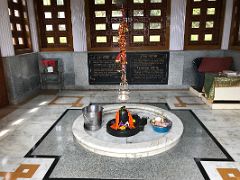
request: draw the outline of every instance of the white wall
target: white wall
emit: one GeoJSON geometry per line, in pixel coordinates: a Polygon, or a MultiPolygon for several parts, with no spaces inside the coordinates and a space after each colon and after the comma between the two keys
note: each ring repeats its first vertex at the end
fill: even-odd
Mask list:
{"type": "Polygon", "coordinates": [[[231,26],[232,18],[233,4],[233,0],[227,0],[226,3],[225,15],[224,20],[223,34],[222,38],[222,42],[221,49],[225,50],[229,49],[228,48],[230,37],[231,26]]]}
{"type": "MultiPolygon", "coordinates": [[[[186,4],[187,0],[171,0],[170,30],[170,45],[169,50],[184,50],[184,34],[185,26],[186,4]]],[[[85,17],[84,0],[71,0],[71,12],[72,22],[73,42],[74,52],[87,52],[86,30],[85,17]]],[[[12,36],[10,26],[10,19],[8,13],[8,7],[7,0],[1,0],[0,3],[0,46],[3,57],[8,56],[15,56],[14,48],[12,42],[12,36]]],[[[229,40],[231,24],[232,13],[233,5],[233,0],[227,0],[225,13],[223,34],[222,39],[222,44],[221,49],[225,50],[228,49],[229,40]]],[[[38,52],[39,50],[37,28],[35,19],[34,6],[33,4],[34,0],[27,0],[30,26],[32,42],[33,51],[38,52]]]]}
{"type": "Polygon", "coordinates": [[[86,33],[85,18],[85,11],[84,7],[85,5],[84,0],[71,0],[71,5],[72,25],[73,43],[73,47],[75,52],[82,52],[87,51],[86,33]]]}
{"type": "Polygon", "coordinates": [[[184,48],[184,37],[185,23],[186,5],[186,0],[171,0],[171,6],[170,25],[170,45],[169,49],[172,50],[183,50],[184,48]]]}
{"type": "Polygon", "coordinates": [[[12,40],[12,36],[10,24],[10,20],[8,12],[8,1],[6,0],[0,0],[0,45],[2,57],[10,56],[14,56],[15,54],[12,40]]]}
{"type": "Polygon", "coordinates": [[[39,52],[39,51],[38,34],[36,22],[36,20],[34,8],[34,0],[27,0],[28,11],[29,21],[31,36],[32,44],[32,48],[34,52],[39,52]]]}

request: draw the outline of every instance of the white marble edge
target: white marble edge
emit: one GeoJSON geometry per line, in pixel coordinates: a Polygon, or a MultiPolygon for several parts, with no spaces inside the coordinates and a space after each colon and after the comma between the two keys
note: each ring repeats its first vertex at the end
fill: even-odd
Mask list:
{"type": "Polygon", "coordinates": [[[124,157],[133,158],[150,156],[158,154],[167,150],[177,144],[183,132],[183,125],[180,119],[175,115],[166,110],[156,107],[148,105],[138,104],[115,104],[103,106],[105,113],[114,112],[122,106],[126,106],[127,109],[136,108],[153,112],[159,114],[163,114],[169,119],[173,120],[173,124],[172,128],[170,132],[166,134],[166,136],[160,139],[147,142],[138,143],[124,144],[120,144],[108,142],[104,142],[100,140],[93,137],[86,132],[83,127],[84,122],[83,115],[81,115],[77,118],[73,124],[72,129],[73,134],[78,142],[84,147],[89,150],[98,154],[115,157],[124,157]],[[174,133],[178,133],[175,136],[174,133]],[[166,141],[161,143],[160,141],[166,141]]]}

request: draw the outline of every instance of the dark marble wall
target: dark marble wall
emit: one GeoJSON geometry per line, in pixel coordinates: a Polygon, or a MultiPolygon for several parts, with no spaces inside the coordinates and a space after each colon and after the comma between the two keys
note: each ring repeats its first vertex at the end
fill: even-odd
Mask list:
{"type": "Polygon", "coordinates": [[[3,60],[4,67],[6,80],[7,83],[9,100],[11,104],[17,104],[22,102],[28,99],[38,93],[40,89],[39,69],[38,64],[38,54],[36,53],[28,53],[30,54],[19,55],[10,57],[6,57],[2,58],[3,60]]]}
{"type": "MultiPolygon", "coordinates": [[[[136,89],[141,88],[145,89],[152,88],[163,88],[165,87],[170,88],[187,87],[194,84],[194,72],[192,66],[192,60],[198,57],[221,57],[225,56],[225,52],[221,50],[214,51],[170,51],[169,76],[169,80],[168,85],[155,85],[150,87],[146,85],[131,85],[130,88],[134,88],[136,89]]],[[[58,58],[62,59],[64,63],[65,73],[64,72],[65,86],[67,88],[93,89],[99,89],[118,88],[110,85],[89,85],[88,80],[88,71],[87,56],[87,52],[41,52],[39,54],[39,58],[58,58]]]]}
{"type": "MultiPolygon", "coordinates": [[[[87,52],[40,52],[38,53],[33,53],[8,57],[3,58],[4,66],[8,88],[8,91],[10,103],[15,104],[22,102],[25,100],[38,93],[40,89],[40,80],[38,62],[39,60],[53,58],[62,59],[64,66],[64,83],[65,89],[115,89],[119,86],[101,85],[89,85],[88,80],[88,73],[87,52]]],[[[194,78],[195,74],[192,67],[192,60],[198,57],[217,57],[232,56],[234,60],[234,66],[235,70],[240,71],[240,51],[231,51],[218,50],[214,51],[170,51],[169,78],[168,85],[133,85],[129,87],[132,89],[148,89],[171,88],[182,88],[194,85],[194,78]]]]}
{"type": "Polygon", "coordinates": [[[195,83],[195,74],[193,69],[192,62],[193,60],[199,57],[224,57],[224,51],[220,50],[212,50],[210,51],[181,51],[181,54],[182,52],[184,57],[183,74],[183,80],[182,84],[185,85],[194,85],[195,83]]]}
{"type": "Polygon", "coordinates": [[[234,61],[234,65],[233,66],[234,70],[239,71],[240,71],[240,51],[225,51],[225,56],[229,56],[233,57],[234,61]]]}
{"type": "Polygon", "coordinates": [[[61,59],[63,63],[64,71],[64,87],[67,89],[71,89],[75,87],[75,77],[74,66],[73,59],[74,53],[72,52],[39,52],[38,55],[39,60],[44,59],[52,59],[50,58],[57,59],[61,59]]]}

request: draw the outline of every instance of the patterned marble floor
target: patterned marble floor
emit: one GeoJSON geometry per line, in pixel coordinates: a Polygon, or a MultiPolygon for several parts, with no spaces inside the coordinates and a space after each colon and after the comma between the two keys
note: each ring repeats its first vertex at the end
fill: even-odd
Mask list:
{"type": "MultiPolygon", "coordinates": [[[[0,172],[11,172],[16,171],[17,164],[16,166],[11,168],[5,159],[23,158],[27,153],[56,121],[67,109],[80,109],[90,103],[118,103],[117,96],[117,91],[63,91],[57,95],[39,95],[23,105],[19,106],[17,109],[6,116],[0,119],[0,161],[1,163],[0,172]],[[55,100],[52,104],[51,102],[55,100]]],[[[185,90],[177,91],[131,91],[129,102],[138,103],[167,103],[171,109],[191,109],[201,121],[232,157],[236,162],[223,163],[223,165],[219,162],[213,165],[210,163],[205,163],[207,160],[202,163],[202,166],[208,174],[213,171],[207,169],[215,167],[226,168],[235,168],[234,173],[229,173],[223,170],[224,177],[230,178],[239,177],[239,171],[240,153],[240,118],[240,110],[212,110],[207,106],[205,105],[189,91],[185,90]]],[[[208,176],[209,178],[215,177],[214,174],[208,176]]],[[[221,179],[222,176],[217,176],[221,179]]]]}

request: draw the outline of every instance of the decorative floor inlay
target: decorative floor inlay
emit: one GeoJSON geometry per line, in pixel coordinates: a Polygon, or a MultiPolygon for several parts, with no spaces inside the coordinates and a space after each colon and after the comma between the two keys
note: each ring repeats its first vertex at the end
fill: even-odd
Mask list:
{"type": "Polygon", "coordinates": [[[179,102],[174,105],[177,107],[186,107],[188,105],[205,105],[205,103],[201,100],[202,99],[198,97],[184,96],[186,97],[182,96],[177,96],[175,97],[177,100],[179,102]]]}
{"type": "Polygon", "coordinates": [[[201,161],[201,163],[203,167],[206,172],[209,179],[214,180],[240,180],[240,162],[234,162],[216,161],[201,161]]]}
{"type": "Polygon", "coordinates": [[[58,96],[54,98],[49,104],[50,105],[71,105],[73,107],[81,107],[84,105],[80,103],[82,102],[81,101],[83,97],[81,96],[58,96]]]}
{"type": "MultiPolygon", "coordinates": [[[[73,140],[72,131],[72,124],[81,113],[80,110],[65,110],[72,105],[60,105],[50,106],[47,105],[55,96],[38,96],[19,109],[4,118],[1,122],[0,126],[7,130],[10,127],[18,127],[13,134],[9,130],[8,136],[0,141],[0,154],[6,157],[13,157],[17,156],[22,157],[28,152],[31,147],[35,147],[27,154],[37,157],[44,155],[45,157],[54,158],[57,154],[58,160],[55,164],[51,166],[46,175],[46,179],[57,178],[75,178],[130,179],[159,179],[177,179],[200,180],[205,178],[193,159],[195,157],[200,157],[218,159],[224,159],[228,156],[220,149],[213,140],[200,125],[198,122],[211,122],[209,123],[204,123],[209,130],[232,156],[235,152],[234,160],[238,160],[240,156],[238,149],[238,133],[231,134],[221,129],[232,128],[231,124],[239,124],[239,111],[228,110],[220,111],[204,110],[204,105],[199,105],[195,113],[200,119],[196,121],[197,117],[193,115],[192,111],[186,110],[170,110],[174,113],[181,119],[184,125],[184,131],[182,139],[175,147],[161,154],[144,158],[126,159],[108,157],[99,155],[91,152],[80,146],[73,140]],[[41,107],[35,112],[29,111],[37,107],[41,107]],[[40,138],[42,139],[35,145],[34,145],[40,138]],[[54,123],[50,130],[49,128],[54,123]],[[23,123],[16,126],[19,123],[23,123]],[[64,111],[65,113],[61,116],[64,111]]],[[[132,98],[129,103],[143,103],[151,102],[150,104],[158,107],[167,109],[166,104],[158,104],[167,101],[158,98],[160,94],[165,97],[172,97],[176,100],[172,103],[177,103],[175,96],[192,96],[187,92],[154,92],[147,92],[149,93],[131,92],[132,98]],[[144,102],[142,96],[146,97],[144,102]]],[[[61,96],[84,96],[80,103],[87,105],[91,102],[111,103],[115,103],[112,97],[114,93],[106,92],[77,91],[71,92],[67,91],[61,96]]],[[[17,168],[21,163],[26,164],[20,160],[15,167],[12,167],[10,162],[4,164],[6,168],[1,168],[0,172],[15,172],[17,168]]],[[[189,106],[184,108],[195,109],[197,106],[189,106]]],[[[234,126],[234,132],[239,131],[238,126],[234,126]]],[[[221,167],[220,168],[235,169],[238,167],[221,167]]],[[[39,164],[39,162],[31,162],[28,164],[39,164]]],[[[233,172],[228,175],[233,178],[233,172]]],[[[4,162],[1,157],[0,164],[4,162]]],[[[183,106],[178,109],[184,109],[183,106]]],[[[40,170],[38,169],[34,175],[40,170]]],[[[17,160],[14,160],[15,165],[17,160]]]]}
{"type": "Polygon", "coordinates": [[[16,158],[0,157],[0,179],[5,180],[15,180],[20,178],[23,179],[43,179],[46,174],[52,165],[55,159],[51,158],[16,158]]]}
{"type": "MultiPolygon", "coordinates": [[[[227,156],[206,131],[196,118],[192,112],[187,110],[175,111],[170,111],[175,114],[181,119],[184,126],[184,132],[180,141],[171,149],[163,153],[143,158],[116,158],[98,155],[84,148],[75,141],[72,132],[72,124],[81,114],[81,110],[72,109],[66,111],[61,117],[41,140],[28,154],[32,156],[44,155],[45,156],[60,156],[59,161],[49,174],[49,178],[70,178],[109,179],[143,179],[150,180],[154,179],[169,180],[181,179],[196,180],[205,180],[194,160],[194,157],[202,157],[220,159],[225,159],[227,156]]],[[[167,110],[166,104],[150,104],[162,108],[167,110]]]]}
{"type": "Polygon", "coordinates": [[[18,168],[13,172],[0,172],[0,177],[3,177],[3,179],[9,179],[14,180],[18,178],[32,178],[35,173],[39,167],[41,165],[37,164],[20,164],[18,168]]]}
{"type": "Polygon", "coordinates": [[[101,129],[94,132],[86,131],[83,126],[84,124],[84,119],[82,114],[75,122],[72,127],[74,136],[81,145],[87,149],[98,154],[115,157],[120,157],[135,158],[151,156],[161,153],[168,150],[178,143],[183,132],[183,125],[180,119],[175,115],[163,109],[148,105],[136,104],[113,104],[111,105],[103,106],[103,125],[101,129]],[[122,106],[126,106],[131,114],[137,114],[141,117],[149,117],[147,125],[144,128],[144,130],[133,136],[125,138],[123,137],[115,137],[107,133],[106,129],[106,125],[109,120],[114,119],[116,111],[122,106]],[[149,121],[154,118],[163,115],[173,122],[172,127],[168,133],[158,133],[153,130],[149,121]]]}
{"type": "MultiPolygon", "coordinates": [[[[80,110],[65,110],[71,107],[71,105],[55,105],[49,106],[48,103],[57,96],[53,95],[40,95],[20,106],[15,111],[0,119],[0,156],[10,157],[22,157],[28,152],[30,148],[34,147],[29,154],[38,157],[42,155],[49,158],[53,158],[57,155],[60,159],[55,164],[55,169],[53,164],[47,174],[46,179],[57,178],[61,179],[66,178],[70,179],[74,178],[119,179],[149,179],[174,180],[178,179],[199,180],[209,179],[209,177],[205,178],[193,159],[195,157],[200,157],[218,159],[226,159],[226,155],[209,136],[196,120],[198,118],[218,141],[236,161],[240,162],[240,135],[239,131],[240,123],[239,119],[240,115],[239,110],[213,110],[207,106],[201,105],[196,105],[184,107],[175,107],[173,103],[179,103],[174,96],[193,96],[189,91],[170,91],[166,90],[156,91],[141,91],[131,91],[129,103],[139,103],[152,105],[167,109],[166,104],[159,104],[166,102],[165,97],[172,112],[176,114],[182,121],[184,125],[184,131],[182,139],[175,147],[168,151],[161,154],[145,158],[128,159],[114,158],[98,155],[83,148],[73,141],[72,130],[72,124],[81,113],[80,110]],[[192,113],[187,109],[192,109],[194,113],[192,113]],[[37,108],[40,108],[36,111],[31,111],[37,108]],[[167,100],[172,98],[171,102],[167,100]],[[54,123],[58,119],[58,123],[54,123]],[[51,125],[51,129],[47,131],[51,125]],[[36,144],[40,138],[42,139],[36,144]]],[[[116,91],[69,91],[63,90],[58,96],[75,96],[85,97],[79,102],[87,106],[90,102],[103,103],[115,103],[116,91]]],[[[11,164],[16,163],[16,159],[12,162],[8,162],[9,168],[0,169],[1,172],[14,172],[20,164],[26,162],[20,161],[15,167],[11,167],[11,164]]],[[[220,168],[230,170],[239,168],[234,166],[232,167],[225,166],[220,168]]],[[[231,173],[227,175],[236,179],[237,173],[231,173]]],[[[5,161],[0,157],[0,165],[5,161]]],[[[39,164],[39,162],[31,162],[28,164],[39,164]]],[[[187,103],[186,99],[182,99],[184,103],[187,103]]],[[[33,177],[35,176],[39,169],[38,169],[33,177]]],[[[71,102],[75,101],[72,98],[71,102]]]]}
{"type": "Polygon", "coordinates": [[[172,109],[209,109],[209,106],[208,106],[204,103],[200,97],[192,96],[174,96],[176,97],[171,97],[167,99],[167,101],[169,105],[171,108],[172,109]]]}

